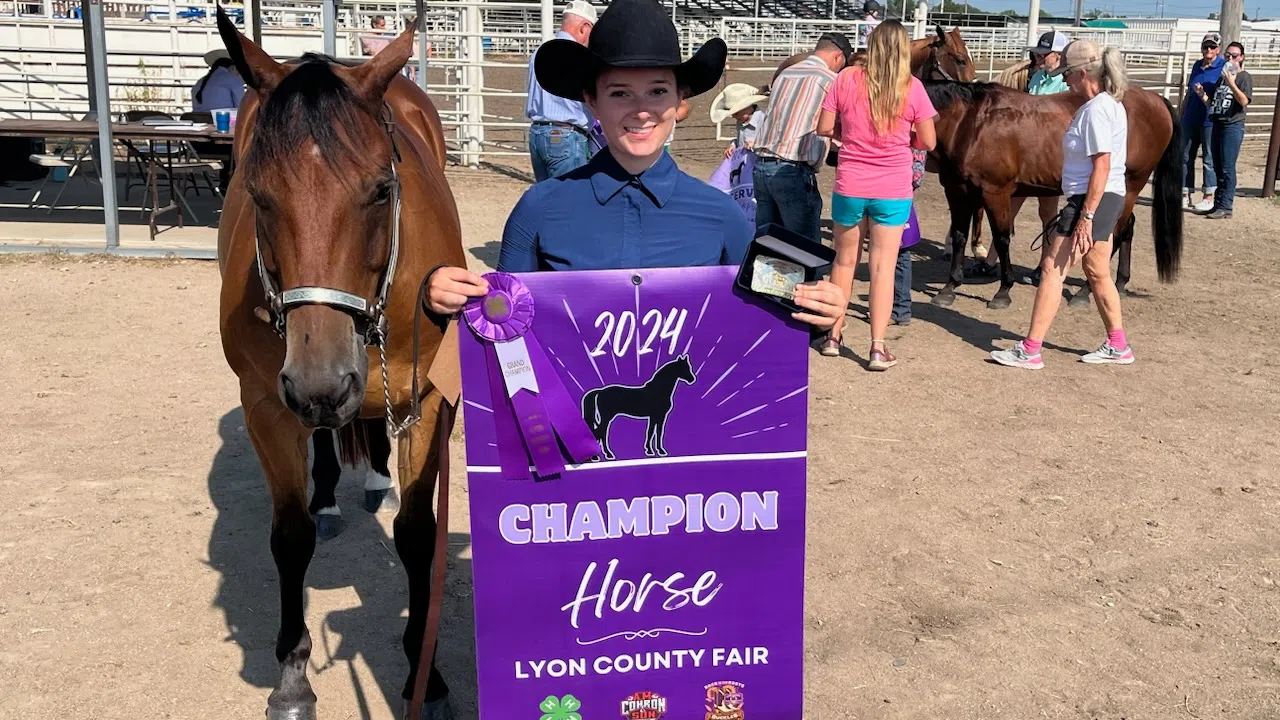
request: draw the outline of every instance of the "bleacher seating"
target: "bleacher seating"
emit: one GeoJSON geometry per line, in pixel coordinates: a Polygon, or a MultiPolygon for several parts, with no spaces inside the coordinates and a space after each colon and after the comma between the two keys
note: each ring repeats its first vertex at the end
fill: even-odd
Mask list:
{"type": "MultiPolygon", "coordinates": [[[[760,0],[759,13],[761,17],[812,19],[830,19],[832,15],[832,0],[760,0]]],[[[677,0],[677,11],[697,19],[724,17],[748,17],[756,12],[756,0],[677,0]]],[[[861,0],[835,0],[835,19],[853,20],[861,18],[861,0]]]]}

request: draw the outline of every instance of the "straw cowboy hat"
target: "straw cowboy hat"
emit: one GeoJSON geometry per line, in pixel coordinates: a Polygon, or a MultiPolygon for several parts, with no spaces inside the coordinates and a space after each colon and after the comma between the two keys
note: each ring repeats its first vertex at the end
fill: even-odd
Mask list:
{"type": "Polygon", "coordinates": [[[224,48],[217,48],[207,52],[203,57],[204,61],[208,66],[212,66],[218,59],[231,59],[228,51],[224,48]]]}
{"type": "Polygon", "coordinates": [[[760,104],[767,99],[767,96],[760,94],[758,88],[745,83],[733,83],[728,85],[717,95],[710,108],[710,118],[713,123],[720,124],[735,114],[754,105],[760,104]]]}
{"type": "Polygon", "coordinates": [[[584,46],[572,40],[554,39],[542,45],[535,55],[535,75],[540,86],[550,94],[582,102],[584,89],[594,91],[594,81],[606,68],[670,68],[674,70],[678,84],[688,88],[691,96],[699,95],[715,87],[722,75],[727,55],[727,46],[721,38],[713,38],[704,43],[690,59],[682,61],[679,38],[675,27],[663,7],[655,0],[615,0],[600,16],[591,33],[588,46],[584,46]]]}

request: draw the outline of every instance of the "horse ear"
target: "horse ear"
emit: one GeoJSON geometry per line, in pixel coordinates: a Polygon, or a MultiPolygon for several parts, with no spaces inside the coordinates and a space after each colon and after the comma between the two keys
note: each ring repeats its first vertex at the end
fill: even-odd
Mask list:
{"type": "Polygon", "coordinates": [[[367,102],[380,104],[387,88],[396,75],[400,73],[412,55],[416,29],[416,23],[409,23],[408,27],[402,34],[367,61],[348,71],[349,82],[354,91],[367,102]]]}
{"type": "Polygon", "coordinates": [[[935,27],[936,33],[939,39],[945,42],[946,40],[946,33],[943,27],[938,23],[935,27]]]}
{"type": "Polygon", "coordinates": [[[238,72],[246,84],[253,89],[264,93],[274,89],[288,72],[287,68],[273,59],[258,45],[238,31],[219,3],[216,10],[217,23],[220,36],[238,72]]]}

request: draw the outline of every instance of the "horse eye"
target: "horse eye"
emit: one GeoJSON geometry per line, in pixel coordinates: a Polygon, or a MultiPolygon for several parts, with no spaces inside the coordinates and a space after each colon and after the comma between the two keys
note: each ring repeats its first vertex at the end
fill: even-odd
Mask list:
{"type": "Polygon", "coordinates": [[[391,193],[391,187],[389,183],[382,183],[377,188],[372,203],[380,205],[385,204],[389,201],[391,193]]]}

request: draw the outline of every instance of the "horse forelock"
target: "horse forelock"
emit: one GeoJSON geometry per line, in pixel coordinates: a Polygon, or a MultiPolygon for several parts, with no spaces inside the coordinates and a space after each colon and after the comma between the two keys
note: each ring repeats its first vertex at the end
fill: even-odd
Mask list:
{"type": "Polygon", "coordinates": [[[252,141],[244,161],[246,177],[250,182],[272,182],[272,173],[295,170],[296,165],[291,158],[309,142],[314,143],[317,152],[341,181],[377,174],[381,170],[380,155],[369,146],[369,137],[361,129],[373,116],[351,89],[333,70],[331,59],[326,56],[308,53],[299,60],[296,66],[269,95],[258,111],[252,141]]]}

